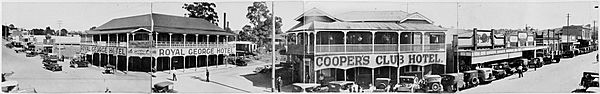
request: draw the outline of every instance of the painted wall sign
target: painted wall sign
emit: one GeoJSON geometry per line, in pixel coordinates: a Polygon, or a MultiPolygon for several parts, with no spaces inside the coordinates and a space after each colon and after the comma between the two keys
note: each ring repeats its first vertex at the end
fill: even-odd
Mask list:
{"type": "Polygon", "coordinates": [[[193,55],[204,55],[223,54],[235,54],[235,47],[222,47],[218,48],[157,48],[157,54],[160,56],[176,56],[193,55]]]}
{"type": "Polygon", "coordinates": [[[444,53],[412,53],[408,54],[380,54],[358,55],[339,55],[323,56],[319,56],[315,57],[314,66],[315,64],[315,70],[319,70],[329,68],[346,69],[358,67],[363,67],[374,68],[386,66],[392,66],[394,67],[410,65],[420,65],[422,66],[432,64],[441,64],[445,65],[445,59],[446,57],[444,53]]]}
{"type": "Polygon", "coordinates": [[[156,51],[150,48],[129,48],[126,53],[129,55],[134,56],[152,56],[156,54],[156,51]]]}

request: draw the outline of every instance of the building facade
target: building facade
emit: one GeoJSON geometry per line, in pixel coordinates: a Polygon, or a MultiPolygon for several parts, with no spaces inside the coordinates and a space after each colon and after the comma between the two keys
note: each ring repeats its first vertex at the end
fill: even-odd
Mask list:
{"type": "Polygon", "coordinates": [[[86,59],[96,66],[104,66],[111,65],[116,66],[116,70],[133,71],[141,71],[146,72],[154,70],[159,71],[192,68],[224,64],[224,57],[235,54],[235,45],[227,44],[228,38],[235,34],[231,32],[227,32],[223,29],[203,19],[175,16],[152,13],[150,14],[140,15],[114,19],[92,30],[86,32],[81,39],[81,47],[82,53],[86,53],[86,59]]]}
{"type": "Polygon", "coordinates": [[[285,33],[287,33],[287,47],[288,61],[294,63],[298,82],[309,83],[325,83],[331,81],[354,81],[359,85],[365,87],[373,83],[376,78],[390,78],[392,83],[397,83],[398,76],[415,76],[420,78],[424,75],[431,74],[445,74],[446,63],[446,50],[445,37],[446,29],[434,25],[432,21],[419,13],[409,13],[402,11],[355,11],[343,13],[335,16],[330,15],[318,9],[314,8],[305,12],[294,20],[300,22],[285,33]]]}

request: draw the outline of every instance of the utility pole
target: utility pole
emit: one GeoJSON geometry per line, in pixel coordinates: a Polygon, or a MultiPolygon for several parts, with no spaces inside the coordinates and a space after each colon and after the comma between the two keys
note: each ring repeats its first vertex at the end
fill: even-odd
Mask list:
{"type": "MultiPolygon", "coordinates": [[[[271,74],[272,82],[272,92],[275,92],[275,86],[276,88],[275,84],[276,80],[275,73],[276,73],[275,62],[276,59],[275,54],[275,31],[276,33],[275,24],[275,16],[274,5],[274,1],[272,1],[271,6],[272,4],[271,8],[272,16],[271,14],[272,18],[272,24],[271,28],[272,26],[271,39],[271,49],[272,59],[272,63],[271,67],[272,69],[271,73],[272,75],[271,74]]],[[[281,84],[280,82],[279,84],[281,84]]]]}
{"type": "Polygon", "coordinates": [[[569,22],[570,18],[570,14],[568,12],[567,17],[567,26],[571,25],[570,24],[569,22]]]}

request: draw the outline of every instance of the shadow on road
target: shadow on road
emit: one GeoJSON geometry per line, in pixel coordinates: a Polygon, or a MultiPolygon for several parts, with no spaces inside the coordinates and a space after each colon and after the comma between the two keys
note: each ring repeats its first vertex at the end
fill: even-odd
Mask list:
{"type": "MultiPolygon", "coordinates": [[[[249,91],[238,88],[232,86],[217,82],[213,81],[209,81],[212,83],[213,83],[223,86],[237,90],[247,93],[252,93],[249,91]]],[[[196,79],[206,82],[208,81],[204,78],[202,78],[197,76],[193,76],[190,78],[195,79],[196,79]]]]}
{"type": "Polygon", "coordinates": [[[251,74],[241,75],[241,76],[250,81],[251,81],[253,86],[267,88],[271,88],[271,78],[269,74],[271,73],[259,73],[257,74],[251,74]]]}
{"type": "Polygon", "coordinates": [[[585,89],[576,89],[571,92],[572,93],[595,93],[595,91],[588,91],[585,89]]]}

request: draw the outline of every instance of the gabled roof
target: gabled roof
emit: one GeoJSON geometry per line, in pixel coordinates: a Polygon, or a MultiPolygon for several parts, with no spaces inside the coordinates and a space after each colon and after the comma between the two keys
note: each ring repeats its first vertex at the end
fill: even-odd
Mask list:
{"type": "Polygon", "coordinates": [[[373,22],[353,23],[351,22],[323,22],[313,21],[315,22],[311,22],[302,25],[297,28],[294,28],[289,31],[292,32],[306,30],[398,30],[403,29],[403,27],[395,23],[391,23],[373,22]]]}
{"type": "Polygon", "coordinates": [[[227,32],[223,29],[203,19],[168,15],[163,14],[151,13],[152,14],[147,14],[127,17],[114,19],[86,33],[92,34],[105,33],[123,33],[124,31],[128,31],[141,29],[152,30],[151,28],[152,23],[154,23],[154,31],[157,32],[181,33],[190,34],[218,34],[233,35],[233,32],[227,32]],[[117,31],[119,32],[112,32],[117,31]]]}
{"type": "Polygon", "coordinates": [[[327,17],[327,18],[335,20],[340,20],[335,17],[323,11],[316,8],[313,8],[303,13],[294,19],[294,20],[298,21],[302,21],[304,17],[309,16],[327,17]]]}
{"type": "Polygon", "coordinates": [[[409,14],[409,13],[402,11],[398,11],[400,10],[396,11],[352,11],[339,14],[335,15],[335,17],[337,17],[342,20],[347,21],[400,21],[407,17],[409,14]]]}

